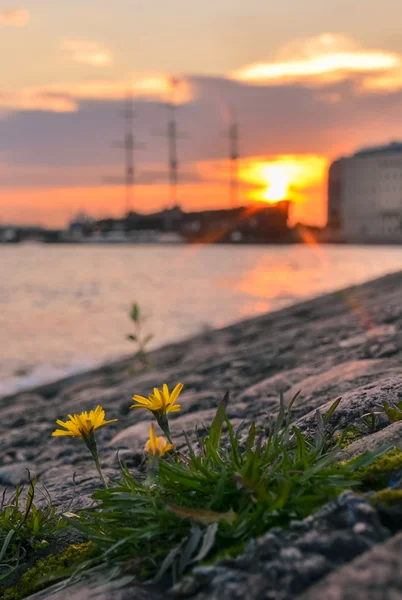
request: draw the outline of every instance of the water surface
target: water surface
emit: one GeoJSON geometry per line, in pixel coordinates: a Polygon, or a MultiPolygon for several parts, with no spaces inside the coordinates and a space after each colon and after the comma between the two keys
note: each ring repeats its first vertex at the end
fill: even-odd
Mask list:
{"type": "Polygon", "coordinates": [[[23,244],[15,246],[0,246],[0,395],[88,368],[129,353],[133,348],[125,338],[132,328],[127,315],[132,301],[138,301],[148,316],[147,329],[155,335],[153,346],[185,338],[207,327],[219,327],[263,312],[275,310],[307,298],[402,269],[402,247],[354,246],[193,246],[189,245],[167,246],[160,245],[114,246],[72,246],[23,244]]]}

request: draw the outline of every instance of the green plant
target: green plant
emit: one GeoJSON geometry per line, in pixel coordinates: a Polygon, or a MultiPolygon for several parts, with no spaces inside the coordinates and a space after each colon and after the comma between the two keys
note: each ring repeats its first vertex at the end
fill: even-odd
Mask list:
{"type": "Polygon", "coordinates": [[[378,412],[370,411],[370,412],[363,414],[357,422],[349,425],[341,432],[333,434],[333,441],[341,448],[346,448],[353,442],[367,435],[374,433],[377,429],[377,418],[378,412]]]}
{"type": "Polygon", "coordinates": [[[61,437],[70,436],[76,438],[81,438],[84,442],[92,457],[101,480],[105,487],[107,487],[107,483],[104,477],[100,463],[96,440],[94,432],[99,428],[110,423],[115,423],[117,419],[105,421],[105,411],[99,404],[95,410],[85,411],[80,414],[69,415],[69,419],[65,422],[58,419],[55,423],[64,428],[55,430],[52,434],[52,437],[61,437]]]}
{"type": "Polygon", "coordinates": [[[393,403],[389,404],[388,402],[384,401],[381,407],[389,419],[392,423],[402,420],[402,401],[401,401],[396,404],[393,403]]]}
{"type": "Polygon", "coordinates": [[[369,411],[369,412],[365,414],[361,417],[363,425],[362,432],[363,436],[365,434],[370,434],[375,433],[375,432],[377,428],[377,420],[376,418],[378,413],[377,413],[373,411],[369,411]]]}
{"type": "Polygon", "coordinates": [[[134,302],[132,305],[130,312],[130,317],[134,325],[135,333],[127,335],[127,339],[135,343],[136,343],[138,349],[135,356],[139,359],[144,367],[148,368],[151,366],[147,355],[146,348],[149,343],[153,338],[153,334],[144,334],[143,329],[146,319],[143,315],[138,303],[134,302]]]}
{"type": "Polygon", "coordinates": [[[56,509],[52,504],[49,494],[44,490],[40,490],[44,498],[45,504],[44,508],[38,508],[34,501],[37,489],[37,480],[32,479],[25,497],[22,487],[18,487],[12,497],[7,497],[7,489],[3,493],[0,505],[0,581],[10,575],[27,553],[34,548],[47,545],[47,538],[56,532],[63,524],[62,520],[56,515],[56,509]]]}
{"type": "Polygon", "coordinates": [[[202,561],[242,548],[249,539],[263,533],[273,526],[286,526],[290,520],[304,517],[345,489],[358,484],[358,469],[373,462],[373,455],[366,454],[346,463],[338,463],[330,446],[325,426],[339,403],[334,403],[326,415],[317,414],[318,428],[314,435],[305,434],[291,423],[290,413],[296,396],[286,411],[282,395],[279,414],[268,431],[259,430],[253,423],[246,432],[244,423],[235,431],[226,413],[228,399],[226,394],[207,434],[198,438],[197,449],[186,437],[187,453],[176,452],[166,459],[154,454],[149,459],[148,477],[140,481],[122,464],[120,481],[115,481],[114,486],[94,493],[97,506],[70,521],[102,550],[105,563],[118,565],[139,578],[168,577],[174,580],[188,568],[202,561]]]}

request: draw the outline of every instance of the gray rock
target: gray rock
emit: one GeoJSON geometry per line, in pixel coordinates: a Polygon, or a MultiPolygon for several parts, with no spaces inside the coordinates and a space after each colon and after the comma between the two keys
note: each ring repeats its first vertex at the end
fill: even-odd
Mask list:
{"type": "Polygon", "coordinates": [[[33,464],[26,462],[20,463],[14,463],[6,465],[0,468],[0,483],[4,485],[10,485],[15,486],[28,483],[31,475],[31,478],[33,478],[35,474],[35,467],[33,464]]]}
{"type": "Polygon", "coordinates": [[[375,452],[384,448],[396,446],[402,450],[402,421],[393,423],[382,429],[370,435],[365,436],[352,443],[339,455],[342,460],[348,460],[364,452],[369,451],[375,452]]]}
{"type": "Polygon", "coordinates": [[[382,325],[384,326],[374,327],[361,334],[352,337],[341,341],[340,344],[341,347],[350,347],[361,346],[366,342],[372,340],[381,340],[386,339],[396,334],[396,329],[395,325],[382,325]]]}
{"type": "Polygon", "coordinates": [[[59,585],[57,585],[29,596],[27,600],[43,600],[46,598],[52,598],[52,600],[155,600],[164,600],[165,596],[161,591],[149,586],[143,586],[131,584],[125,585],[119,585],[119,581],[115,585],[106,583],[105,584],[101,578],[88,581],[69,587],[68,586],[61,589],[59,585]]]}
{"type": "Polygon", "coordinates": [[[317,375],[312,376],[299,382],[287,391],[287,396],[290,400],[297,392],[301,391],[295,409],[299,411],[305,406],[309,408],[318,407],[332,398],[334,393],[339,396],[351,389],[358,387],[362,384],[355,384],[374,374],[378,377],[380,373],[386,372],[389,368],[387,361],[379,360],[360,360],[341,363],[317,375]]]}
{"type": "MultiPolygon", "coordinates": [[[[331,426],[340,430],[344,429],[350,425],[361,425],[361,417],[365,414],[371,411],[378,412],[378,407],[384,401],[399,403],[402,393],[402,376],[399,370],[392,369],[390,372],[376,378],[375,382],[361,386],[356,386],[356,388],[342,395],[342,400],[331,419],[331,426]]],[[[315,412],[318,407],[323,416],[328,410],[336,398],[334,396],[324,404],[319,404],[312,410],[297,421],[297,425],[303,430],[315,429],[316,425],[316,419],[315,412]]],[[[388,422],[384,414],[378,418],[381,428],[388,422]]]]}
{"type": "Polygon", "coordinates": [[[374,510],[367,501],[351,492],[345,492],[337,500],[326,505],[315,514],[300,522],[292,522],[287,530],[273,529],[249,546],[244,554],[236,558],[223,560],[214,566],[194,569],[193,574],[182,581],[171,591],[174,598],[192,598],[196,600],[228,600],[234,598],[253,600],[264,598],[279,600],[290,600],[328,573],[388,538],[391,533],[382,526],[374,510]]]}
{"type": "Polygon", "coordinates": [[[248,402],[263,397],[274,397],[277,402],[279,393],[289,390],[292,386],[298,382],[306,379],[311,374],[312,368],[303,367],[285,371],[262,380],[248,388],[241,394],[240,399],[248,402]]]}
{"type": "Polygon", "coordinates": [[[402,532],[384,543],[376,546],[341,569],[337,570],[299,597],[300,600],[399,600],[402,596],[402,532]]]}

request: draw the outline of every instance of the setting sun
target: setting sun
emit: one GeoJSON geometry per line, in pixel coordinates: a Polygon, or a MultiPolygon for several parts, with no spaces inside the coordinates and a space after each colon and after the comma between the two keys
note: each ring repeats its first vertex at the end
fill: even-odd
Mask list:
{"type": "Polygon", "coordinates": [[[324,178],[327,162],[324,157],[313,155],[287,155],[268,159],[256,159],[247,161],[243,166],[241,173],[242,180],[252,185],[254,189],[250,192],[249,197],[254,200],[274,203],[285,199],[296,201],[303,201],[308,194],[308,190],[320,184],[324,178]]]}
{"type": "Polygon", "coordinates": [[[292,176],[291,169],[285,165],[278,165],[274,164],[272,165],[268,165],[261,168],[261,174],[262,180],[267,182],[267,188],[262,193],[261,198],[269,202],[275,202],[283,200],[287,197],[289,186],[292,180],[292,176]]]}

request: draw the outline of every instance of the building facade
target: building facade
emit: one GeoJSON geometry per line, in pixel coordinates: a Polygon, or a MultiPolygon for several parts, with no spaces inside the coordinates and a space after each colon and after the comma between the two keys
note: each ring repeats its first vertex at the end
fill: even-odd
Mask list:
{"type": "Polygon", "coordinates": [[[333,231],[338,231],[345,241],[377,242],[386,243],[402,242],[402,143],[393,143],[389,145],[364,149],[356,152],[353,156],[337,160],[330,166],[328,178],[328,228],[333,231]]]}
{"type": "Polygon", "coordinates": [[[328,174],[328,219],[327,226],[332,231],[340,231],[342,226],[341,215],[341,205],[342,199],[341,195],[342,187],[342,159],[337,159],[330,166],[328,174]]]}

